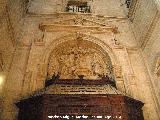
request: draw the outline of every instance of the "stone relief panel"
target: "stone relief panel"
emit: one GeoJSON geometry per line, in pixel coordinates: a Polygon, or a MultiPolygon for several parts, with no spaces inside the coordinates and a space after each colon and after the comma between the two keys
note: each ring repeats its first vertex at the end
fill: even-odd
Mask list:
{"type": "Polygon", "coordinates": [[[71,40],[56,47],[53,51],[50,57],[48,65],[48,74],[50,78],[55,72],[55,74],[59,73],[61,79],[76,79],[80,78],[77,76],[81,75],[84,75],[84,78],[87,79],[100,79],[102,75],[109,74],[107,75],[112,75],[112,66],[110,58],[107,53],[106,53],[97,45],[88,41],[82,40],[84,39],[80,37],[75,40],[71,40]]]}

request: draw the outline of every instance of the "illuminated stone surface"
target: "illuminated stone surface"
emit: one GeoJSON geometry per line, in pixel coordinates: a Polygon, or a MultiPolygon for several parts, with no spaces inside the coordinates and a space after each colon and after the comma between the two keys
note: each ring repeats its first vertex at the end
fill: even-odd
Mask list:
{"type": "MultiPolygon", "coordinates": [[[[129,20],[127,17],[128,10],[125,4],[125,0],[118,1],[116,0],[87,0],[91,6],[91,13],[65,13],[65,7],[68,0],[28,0],[0,0],[0,60],[0,68],[1,72],[4,72],[7,77],[3,87],[0,92],[1,93],[0,103],[3,109],[0,112],[2,120],[15,120],[18,111],[14,104],[18,100],[31,94],[36,90],[44,87],[44,82],[47,77],[47,72],[51,75],[52,73],[51,66],[56,63],[51,61],[53,60],[53,55],[56,55],[55,50],[64,51],[62,50],[69,51],[68,49],[61,50],[61,46],[72,45],[79,34],[83,40],[92,44],[85,44],[89,49],[84,48],[79,52],[88,54],[79,58],[80,62],[80,66],[85,64],[85,68],[79,67],[79,69],[75,69],[78,65],[73,66],[69,64],[72,60],[72,52],[68,55],[69,61],[63,60],[74,70],[81,71],[89,77],[93,78],[94,71],[101,74],[107,72],[106,66],[102,69],[92,70],[90,60],[99,61],[97,62],[104,65],[110,63],[109,66],[112,66],[112,74],[115,78],[118,89],[123,92],[145,103],[143,108],[145,120],[159,120],[160,106],[160,83],[158,75],[155,71],[158,59],[160,55],[160,36],[159,3],[155,0],[141,0],[137,2],[137,0],[133,0],[134,3],[129,10],[129,20]],[[93,51],[100,56],[100,58],[92,59],[92,57],[87,58],[93,51]]],[[[57,57],[57,59],[63,56],[63,54],[57,57]]],[[[73,71],[69,69],[67,73],[73,71]]],[[[60,68],[65,68],[64,65],[60,68]]]]}

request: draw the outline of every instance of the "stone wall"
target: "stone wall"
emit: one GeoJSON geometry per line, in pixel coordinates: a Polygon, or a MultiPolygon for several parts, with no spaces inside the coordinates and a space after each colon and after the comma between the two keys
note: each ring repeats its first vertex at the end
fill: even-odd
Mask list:
{"type": "Polygon", "coordinates": [[[132,15],[130,19],[131,19],[133,23],[132,23],[135,36],[140,48],[142,51],[142,55],[147,69],[149,73],[149,77],[150,81],[149,80],[150,87],[152,91],[154,100],[156,104],[157,111],[159,111],[160,113],[160,98],[159,79],[160,79],[157,72],[156,71],[158,65],[159,67],[158,59],[160,55],[160,46],[159,48],[160,42],[160,38],[159,34],[160,26],[159,20],[160,22],[160,9],[159,2],[155,0],[156,1],[146,0],[140,0],[139,2],[138,0],[136,6],[133,6],[136,8],[132,15]]]}
{"type": "Polygon", "coordinates": [[[139,46],[144,47],[145,47],[145,45],[147,41],[148,34],[150,34],[152,27],[155,23],[156,22],[155,19],[157,15],[158,9],[156,4],[155,1],[149,0],[138,0],[140,1],[133,0],[137,3],[135,4],[137,5],[133,6],[135,8],[131,15],[130,16],[131,21],[133,22],[135,35],[138,43],[139,43],[139,46]]]}
{"type": "Polygon", "coordinates": [[[159,65],[160,49],[160,37],[159,33],[160,27],[160,22],[158,21],[160,21],[159,17],[160,19],[160,14],[158,13],[159,14],[157,19],[158,19],[154,28],[152,32],[151,33],[150,38],[149,38],[147,43],[146,44],[145,48],[143,48],[144,57],[146,64],[147,67],[150,75],[153,91],[154,93],[155,91],[156,97],[155,95],[155,100],[157,103],[157,107],[160,112],[160,90],[159,85],[160,87],[160,81],[159,81],[160,79],[157,69],[159,69],[159,65]]]}
{"type": "MultiPolygon", "coordinates": [[[[19,39],[21,35],[21,25],[22,11],[22,7],[20,3],[21,1],[15,1],[1,0],[0,3],[0,46],[0,50],[1,58],[0,56],[1,69],[0,74],[3,81],[1,85],[0,86],[0,107],[4,109],[0,109],[0,113],[4,113],[0,115],[0,119],[6,119],[5,116],[9,117],[10,118],[11,116],[6,114],[9,112],[12,113],[10,109],[12,109],[12,106],[7,106],[10,105],[12,103],[13,106],[13,98],[19,96],[15,94],[17,92],[13,92],[13,88],[19,90],[20,86],[15,87],[12,85],[17,85],[13,83],[10,84],[11,81],[16,81],[17,77],[11,77],[15,75],[20,75],[14,69],[14,73],[12,70],[13,67],[17,68],[18,67],[14,65],[16,54],[20,55],[17,51],[17,47],[19,39]]],[[[21,61],[17,61],[17,65],[19,62],[21,61]]]]}
{"type": "MultiPolygon", "coordinates": [[[[10,23],[7,10],[6,7],[7,1],[0,1],[0,27],[1,25],[0,30],[0,74],[1,78],[0,83],[0,109],[1,107],[2,109],[3,100],[4,102],[4,97],[3,95],[5,87],[7,76],[9,73],[10,68],[11,66],[14,50],[12,35],[12,31],[10,25],[10,23]]],[[[1,116],[3,110],[1,109],[0,110],[0,119],[2,119],[1,116]]]]}
{"type": "MultiPolygon", "coordinates": [[[[108,54],[110,58],[112,63],[116,81],[119,90],[136,99],[140,100],[145,103],[144,110],[144,114],[145,120],[159,120],[155,102],[154,99],[154,94],[151,87],[150,82],[150,77],[147,70],[146,66],[144,63],[143,55],[141,49],[138,48],[137,42],[133,32],[136,28],[136,26],[134,30],[131,26],[131,22],[126,18],[125,13],[126,9],[123,9],[122,1],[117,2],[117,0],[108,0],[110,1],[102,0],[95,0],[93,4],[93,14],[73,13],[64,13],[62,8],[59,12],[52,10],[53,1],[40,1],[36,0],[33,2],[29,1],[28,4],[23,4],[28,2],[18,0],[13,2],[14,1],[8,3],[9,16],[11,25],[13,28],[14,38],[16,45],[11,67],[7,77],[7,81],[5,86],[5,100],[3,104],[3,120],[13,120],[17,119],[17,115],[18,111],[14,103],[22,98],[30,95],[35,91],[44,87],[44,83],[47,76],[47,70],[49,58],[52,52],[57,46],[62,44],[71,40],[75,40],[80,36],[85,40],[95,44],[108,54]],[[26,15],[24,11],[28,13],[26,15]]],[[[11,34],[10,32],[6,32],[3,36],[9,36],[5,34],[11,34]]],[[[1,39],[4,40],[5,38],[1,39]]]]}

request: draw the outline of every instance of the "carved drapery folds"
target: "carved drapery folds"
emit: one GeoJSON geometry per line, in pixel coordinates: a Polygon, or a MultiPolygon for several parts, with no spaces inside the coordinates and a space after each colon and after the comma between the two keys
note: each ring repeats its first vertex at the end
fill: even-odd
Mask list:
{"type": "Polygon", "coordinates": [[[55,73],[60,73],[61,79],[77,79],[79,75],[84,75],[85,79],[97,79],[106,74],[112,75],[112,66],[111,61],[107,53],[102,50],[99,46],[91,42],[82,39],[84,38],[80,36],[76,36],[78,37],[74,40],[70,40],[57,46],[53,51],[49,59],[48,70],[48,74],[50,77],[55,73]]]}

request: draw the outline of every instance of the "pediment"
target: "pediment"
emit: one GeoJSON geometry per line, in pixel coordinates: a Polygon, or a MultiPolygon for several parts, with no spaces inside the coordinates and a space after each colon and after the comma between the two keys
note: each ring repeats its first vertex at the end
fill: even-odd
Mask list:
{"type": "Polygon", "coordinates": [[[62,20],[56,21],[53,22],[52,20],[48,21],[45,21],[40,24],[40,28],[42,31],[53,32],[61,31],[76,32],[83,32],[98,33],[98,34],[101,33],[112,32],[116,33],[118,32],[117,27],[107,24],[102,23],[98,21],[96,21],[92,19],[88,19],[81,17],[77,17],[73,18],[67,19],[62,18],[62,20]]]}

